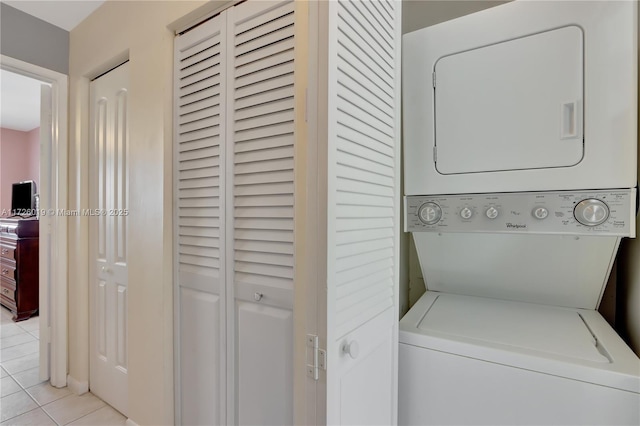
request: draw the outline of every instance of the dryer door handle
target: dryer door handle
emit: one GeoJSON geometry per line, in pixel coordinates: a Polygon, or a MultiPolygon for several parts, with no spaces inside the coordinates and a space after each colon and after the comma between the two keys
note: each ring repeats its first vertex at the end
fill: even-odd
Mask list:
{"type": "Polygon", "coordinates": [[[582,131],[583,127],[582,118],[583,117],[582,110],[582,103],[579,99],[574,101],[562,104],[561,109],[561,139],[582,139],[582,131]]]}

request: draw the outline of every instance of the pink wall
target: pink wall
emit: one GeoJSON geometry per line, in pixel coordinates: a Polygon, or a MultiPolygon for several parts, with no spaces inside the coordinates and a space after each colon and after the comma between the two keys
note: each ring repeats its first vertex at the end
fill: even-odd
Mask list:
{"type": "Polygon", "coordinates": [[[40,183],[39,174],[40,144],[39,139],[39,128],[26,132],[0,128],[0,216],[9,216],[9,211],[11,207],[11,185],[15,182],[27,180],[34,180],[38,188],[40,183]]]}

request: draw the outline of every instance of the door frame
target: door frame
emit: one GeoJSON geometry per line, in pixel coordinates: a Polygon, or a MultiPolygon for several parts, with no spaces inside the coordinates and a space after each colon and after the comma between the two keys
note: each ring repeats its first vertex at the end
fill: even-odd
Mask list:
{"type": "MultiPolygon", "coordinates": [[[[46,234],[52,243],[48,254],[51,260],[50,268],[40,259],[40,279],[39,283],[40,339],[48,339],[50,343],[49,376],[40,379],[50,378],[51,385],[58,387],[67,386],[68,332],[67,322],[68,300],[67,290],[68,272],[68,245],[67,220],[64,214],[41,216],[40,226],[41,234],[46,234]]],[[[56,212],[67,209],[68,203],[68,135],[67,131],[68,107],[68,76],[57,72],[0,54],[0,69],[32,78],[51,85],[51,103],[50,107],[52,127],[51,132],[51,158],[42,158],[41,150],[40,164],[50,160],[49,175],[40,177],[52,181],[52,192],[45,199],[51,200],[51,205],[39,208],[52,209],[56,212]]],[[[46,189],[44,185],[39,190],[46,189]]]]}

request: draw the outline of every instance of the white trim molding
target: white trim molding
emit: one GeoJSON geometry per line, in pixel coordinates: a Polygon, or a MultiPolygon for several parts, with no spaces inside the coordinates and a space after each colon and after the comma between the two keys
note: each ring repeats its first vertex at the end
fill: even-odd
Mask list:
{"type": "Polygon", "coordinates": [[[81,395],[89,391],[89,381],[80,381],[76,379],[69,375],[67,378],[67,385],[70,391],[77,395],[81,395]]]}

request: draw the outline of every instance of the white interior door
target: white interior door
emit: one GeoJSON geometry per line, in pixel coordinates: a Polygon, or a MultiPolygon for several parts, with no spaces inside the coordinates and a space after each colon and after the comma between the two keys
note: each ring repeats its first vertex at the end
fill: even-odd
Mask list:
{"type": "Polygon", "coordinates": [[[397,423],[398,278],[399,269],[400,197],[400,29],[401,3],[394,1],[344,1],[328,2],[328,107],[327,222],[326,343],[327,347],[326,378],[326,424],[364,425],[397,423]]]}
{"type": "Polygon", "coordinates": [[[127,251],[128,173],[127,153],[128,135],[128,89],[129,67],[127,62],[91,82],[90,87],[91,158],[90,177],[90,288],[91,309],[90,316],[90,390],[122,413],[127,414],[128,395],[127,372],[127,251]]]}
{"type": "Polygon", "coordinates": [[[177,37],[175,42],[176,108],[175,178],[176,204],[176,361],[177,371],[176,420],[183,424],[293,424],[293,278],[294,256],[293,240],[294,178],[294,29],[296,4],[292,1],[249,1],[228,9],[177,37]]]}
{"type": "Polygon", "coordinates": [[[174,176],[176,200],[174,219],[175,223],[176,291],[176,423],[188,425],[227,425],[226,408],[226,296],[225,263],[225,159],[226,33],[226,19],[224,13],[209,20],[175,39],[175,97],[176,107],[174,155],[174,176]]]}
{"type": "Polygon", "coordinates": [[[229,404],[229,422],[241,425],[280,425],[293,424],[293,378],[294,206],[295,77],[295,44],[296,4],[292,1],[248,1],[227,10],[229,42],[227,113],[228,135],[227,166],[229,181],[226,200],[228,241],[227,262],[229,289],[227,300],[229,310],[228,371],[236,373],[228,377],[228,393],[236,396],[229,404]]]}

